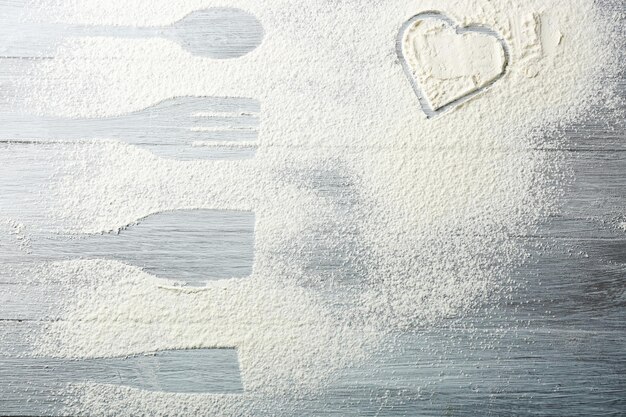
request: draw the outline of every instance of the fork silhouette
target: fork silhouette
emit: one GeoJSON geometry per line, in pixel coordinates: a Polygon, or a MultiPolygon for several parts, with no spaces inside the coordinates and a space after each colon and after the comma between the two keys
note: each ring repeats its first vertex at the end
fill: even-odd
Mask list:
{"type": "Polygon", "coordinates": [[[147,149],[159,156],[176,159],[225,159],[253,156],[257,132],[259,104],[256,100],[245,98],[228,98],[184,96],[166,100],[139,111],[116,116],[100,118],[72,118],[24,115],[4,120],[0,135],[0,142],[51,142],[86,141],[102,139],[114,139],[147,149]]]}

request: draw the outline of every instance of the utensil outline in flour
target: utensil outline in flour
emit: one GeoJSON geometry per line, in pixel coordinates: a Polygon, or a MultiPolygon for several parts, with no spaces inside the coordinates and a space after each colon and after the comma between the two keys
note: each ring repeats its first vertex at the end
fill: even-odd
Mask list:
{"type": "Polygon", "coordinates": [[[463,26],[453,19],[441,12],[437,11],[427,11],[415,15],[403,24],[399,32],[396,42],[396,51],[399,59],[415,93],[422,109],[428,119],[432,119],[445,113],[463,104],[489,89],[506,75],[510,62],[510,49],[504,38],[496,31],[486,26],[478,24],[472,24],[463,26]],[[480,34],[494,38],[498,42],[502,49],[503,56],[502,69],[498,75],[472,90],[455,98],[451,101],[437,107],[432,105],[430,100],[426,92],[421,86],[416,71],[411,65],[405,53],[405,45],[408,33],[417,23],[426,20],[437,20],[443,23],[447,27],[453,29],[456,34],[460,36],[464,34],[471,33],[480,34]]]}
{"type": "Polygon", "coordinates": [[[91,143],[97,141],[118,141],[149,150],[155,155],[170,159],[185,160],[220,159],[216,150],[227,149],[232,159],[246,159],[257,147],[259,122],[260,104],[257,100],[244,97],[176,96],[150,105],[142,109],[103,117],[73,117],[22,115],[4,119],[3,131],[0,135],[0,143],[91,143]]]}
{"type": "Polygon", "coordinates": [[[156,277],[164,278],[193,287],[203,286],[210,281],[247,277],[252,274],[255,254],[255,214],[251,211],[203,209],[175,209],[155,212],[144,216],[118,229],[100,233],[46,232],[38,231],[29,235],[20,231],[30,242],[27,248],[21,248],[15,260],[33,262],[60,262],[74,260],[112,260],[136,267],[156,277]]]}
{"type": "Polygon", "coordinates": [[[169,25],[137,26],[86,24],[61,26],[55,23],[43,23],[29,31],[28,36],[19,35],[18,41],[4,46],[0,41],[0,58],[31,59],[54,59],[51,55],[58,44],[69,38],[97,37],[135,39],[152,38],[161,38],[177,44],[191,55],[220,60],[240,58],[256,49],[263,43],[265,31],[261,23],[255,15],[245,10],[232,7],[211,7],[194,10],[169,25]]]}
{"type": "MultiPolygon", "coordinates": [[[[55,381],[62,381],[61,385],[65,383],[84,383],[124,387],[147,392],[156,392],[176,394],[202,394],[243,395],[244,390],[237,347],[218,347],[169,348],[111,356],[88,356],[76,355],[66,358],[35,357],[3,358],[3,365],[12,369],[0,383],[0,392],[6,392],[7,386],[13,393],[30,392],[43,392],[50,390],[55,381]]],[[[24,412],[20,409],[22,415],[45,415],[37,407],[37,401],[32,402],[33,411],[24,412]]]]}

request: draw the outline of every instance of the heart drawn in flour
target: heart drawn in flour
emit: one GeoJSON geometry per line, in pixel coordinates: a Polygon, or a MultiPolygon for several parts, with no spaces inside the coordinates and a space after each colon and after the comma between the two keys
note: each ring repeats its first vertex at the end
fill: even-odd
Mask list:
{"type": "Polygon", "coordinates": [[[474,25],[462,27],[442,13],[436,12],[427,12],[416,15],[403,25],[397,41],[397,52],[425,114],[430,118],[445,112],[465,102],[485,90],[503,77],[509,64],[509,51],[506,43],[498,33],[486,27],[474,25]]]}

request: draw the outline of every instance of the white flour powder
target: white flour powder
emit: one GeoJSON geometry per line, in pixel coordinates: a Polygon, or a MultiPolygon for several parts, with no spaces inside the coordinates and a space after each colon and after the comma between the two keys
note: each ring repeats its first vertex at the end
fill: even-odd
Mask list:
{"type": "Polygon", "coordinates": [[[435,18],[419,18],[409,26],[401,38],[403,56],[408,62],[432,108],[436,110],[484,87],[498,79],[505,72],[507,65],[506,50],[496,37],[478,32],[458,32],[453,22],[442,21],[443,16],[435,15],[435,18]]]}
{"type": "MultiPolygon", "coordinates": [[[[58,200],[46,207],[52,216],[63,219],[65,228],[79,233],[116,230],[148,214],[178,208],[250,209],[256,213],[256,258],[252,277],[213,283],[202,289],[184,290],[132,268],[112,262],[67,262],[46,267],[39,276],[80,288],[69,297],[62,321],[52,323],[38,342],[37,353],[56,356],[113,355],[172,348],[238,346],[243,380],[249,402],[267,390],[297,394],[320,389],[343,369],[384,347],[388,335],[436,324],[447,318],[464,316],[490,300],[525,254],[513,237],[527,234],[537,222],[558,208],[558,158],[536,149],[541,140],[536,132],[573,119],[610,99],[610,88],[598,85],[599,74],[615,70],[610,17],[600,16],[592,0],[387,0],[383,1],[257,0],[124,1],[79,0],[39,4],[42,16],[60,22],[132,25],[163,25],[178,20],[194,9],[216,6],[238,7],[253,13],[265,27],[265,40],[256,50],[240,58],[225,61],[197,58],[165,40],[84,39],[68,41],[57,50],[57,59],[37,64],[36,82],[22,87],[31,110],[64,115],[104,115],[141,109],[168,97],[186,95],[253,97],[262,103],[257,157],[249,161],[179,162],[156,158],[147,151],[116,143],[75,148],[68,158],[77,162],[63,167],[51,186],[58,200]],[[396,39],[403,24],[419,13],[437,10],[462,25],[482,25],[502,35],[511,56],[502,79],[464,104],[437,118],[427,120],[396,53],[396,39]],[[350,240],[348,259],[360,273],[358,282],[333,288],[309,275],[302,267],[306,237],[332,220],[334,227],[319,238],[330,247],[350,240]],[[339,175],[350,185],[331,199],[306,181],[315,169],[339,175]],[[336,203],[339,198],[352,202],[345,211],[336,203]],[[330,291],[342,302],[338,305],[329,299],[330,291]]],[[[150,414],[174,415],[185,403],[194,414],[241,415],[244,399],[234,396],[173,396],[91,385],[78,387],[76,411],[134,413],[150,404],[150,414]]],[[[454,96],[482,86],[501,72],[503,56],[491,39],[477,45],[467,40],[494,62],[477,64],[469,74],[462,59],[438,55],[439,73],[462,78],[454,96]]],[[[444,77],[426,86],[428,95],[450,102],[449,84],[444,77]]],[[[439,31],[454,39],[455,32],[439,31]]]]}

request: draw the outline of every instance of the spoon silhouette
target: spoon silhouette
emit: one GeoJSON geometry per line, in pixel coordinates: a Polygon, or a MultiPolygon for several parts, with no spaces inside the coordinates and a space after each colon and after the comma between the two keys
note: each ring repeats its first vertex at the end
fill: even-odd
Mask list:
{"type": "Polygon", "coordinates": [[[54,46],[69,37],[92,37],[96,36],[126,38],[141,38],[160,37],[177,43],[184,49],[194,55],[219,59],[237,58],[244,55],[256,48],[261,43],[263,36],[263,29],[260,23],[252,14],[237,8],[209,8],[192,12],[170,26],[158,26],[150,27],[83,25],[79,26],[40,25],[28,34],[12,34],[21,38],[0,47],[0,56],[7,58],[23,58],[27,57],[52,58],[51,54],[54,53],[54,46]],[[37,34],[35,39],[31,33],[37,34]]]}

